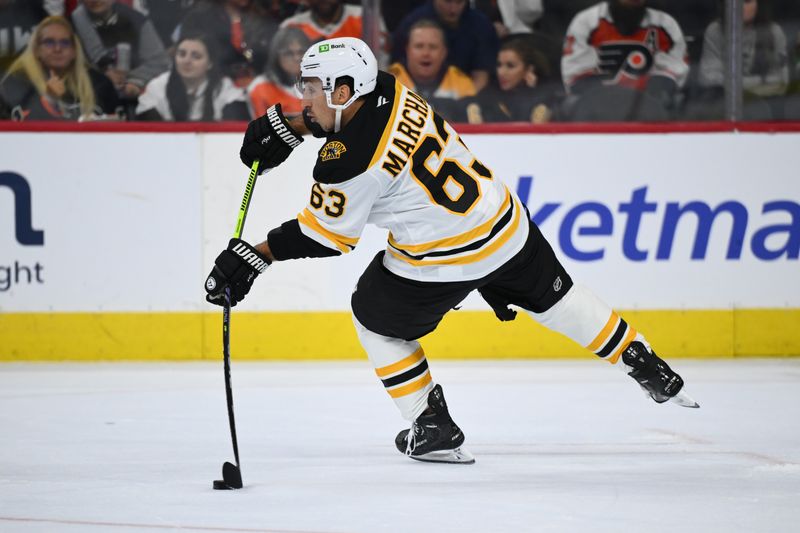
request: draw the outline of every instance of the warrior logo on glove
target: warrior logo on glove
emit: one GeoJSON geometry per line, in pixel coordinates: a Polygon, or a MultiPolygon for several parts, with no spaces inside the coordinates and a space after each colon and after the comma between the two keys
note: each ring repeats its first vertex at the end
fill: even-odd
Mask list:
{"type": "Polygon", "coordinates": [[[284,161],[296,147],[300,145],[303,141],[302,137],[293,130],[281,111],[281,105],[278,103],[269,108],[264,115],[250,122],[246,131],[240,153],[240,157],[244,164],[250,167],[255,159],[259,159],[261,163],[260,167],[262,172],[267,169],[276,167],[284,161]]]}
{"type": "Polygon", "coordinates": [[[251,265],[259,274],[264,272],[269,265],[268,261],[261,258],[264,257],[243,241],[239,241],[232,249],[232,251],[239,255],[242,259],[251,265]]]}
{"type": "Polygon", "coordinates": [[[206,280],[205,287],[207,293],[206,300],[214,305],[224,305],[224,290],[226,286],[230,288],[231,303],[233,307],[244,298],[249,291],[256,277],[268,268],[270,261],[253,247],[241,239],[231,239],[227,248],[217,257],[214,267],[206,280]]]}

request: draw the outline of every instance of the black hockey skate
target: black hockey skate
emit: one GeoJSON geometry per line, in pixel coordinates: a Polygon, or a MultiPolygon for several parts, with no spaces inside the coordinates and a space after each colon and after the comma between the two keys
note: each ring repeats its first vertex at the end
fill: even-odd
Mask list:
{"type": "Polygon", "coordinates": [[[632,370],[627,374],[635,379],[646,393],[657,403],[663,403],[670,400],[684,407],[698,408],[699,404],[686,394],[683,390],[684,382],[682,378],[670,368],[667,364],[652,351],[648,350],[642,342],[634,341],[629,344],[622,354],[622,363],[632,370]]]}
{"type": "Polygon", "coordinates": [[[462,447],[465,438],[463,433],[450,416],[441,386],[437,384],[428,396],[428,403],[431,413],[420,415],[412,424],[410,430],[403,430],[396,436],[395,443],[398,450],[411,458],[419,461],[470,464],[476,462],[472,454],[462,447]]]}

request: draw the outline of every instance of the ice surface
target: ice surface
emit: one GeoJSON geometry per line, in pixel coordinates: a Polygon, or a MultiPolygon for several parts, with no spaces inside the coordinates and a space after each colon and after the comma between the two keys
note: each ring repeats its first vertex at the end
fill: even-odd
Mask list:
{"type": "Polygon", "coordinates": [[[798,532],[800,521],[800,359],[671,360],[687,381],[687,391],[703,406],[699,411],[647,400],[630,378],[600,361],[457,362],[430,361],[434,379],[442,383],[454,418],[466,432],[468,448],[476,455],[476,465],[435,465],[408,460],[393,448],[395,432],[406,427],[367,362],[329,363],[238,363],[233,356],[233,383],[244,487],[241,491],[213,491],[223,461],[232,460],[221,363],[151,364],[0,364],[0,532],[67,532],[190,531],[486,533],[493,532],[668,533],[798,532]]]}

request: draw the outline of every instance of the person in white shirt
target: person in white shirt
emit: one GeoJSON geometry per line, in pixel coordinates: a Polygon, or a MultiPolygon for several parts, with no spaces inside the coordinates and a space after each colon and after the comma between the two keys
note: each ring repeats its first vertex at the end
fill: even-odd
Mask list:
{"type": "Polygon", "coordinates": [[[244,91],[234,85],[230,79],[221,75],[213,56],[213,49],[208,44],[204,36],[187,34],[181,38],[177,44],[173,67],[149,82],[139,99],[136,111],[137,120],[194,121],[244,120],[249,118],[244,91]]]}

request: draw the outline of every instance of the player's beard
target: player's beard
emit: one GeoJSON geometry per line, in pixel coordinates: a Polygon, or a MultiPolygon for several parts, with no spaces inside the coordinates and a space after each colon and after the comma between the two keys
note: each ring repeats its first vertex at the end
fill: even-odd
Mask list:
{"type": "Polygon", "coordinates": [[[620,4],[618,0],[611,0],[610,5],[610,10],[614,23],[618,30],[623,35],[631,35],[635,33],[640,26],[645,14],[646,8],[645,4],[638,6],[624,6],[620,4]]]}
{"type": "Polygon", "coordinates": [[[305,126],[306,126],[314,137],[319,138],[323,138],[327,137],[328,133],[316,122],[311,120],[311,119],[308,115],[308,108],[304,109],[302,114],[304,121],[305,126]]]}

